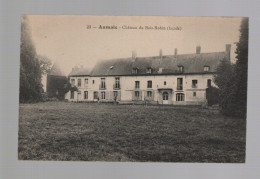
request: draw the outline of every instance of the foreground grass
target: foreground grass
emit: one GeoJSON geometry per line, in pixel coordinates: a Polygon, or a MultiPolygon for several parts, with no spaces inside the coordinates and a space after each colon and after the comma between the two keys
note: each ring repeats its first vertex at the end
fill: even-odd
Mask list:
{"type": "Polygon", "coordinates": [[[119,105],[51,102],[31,104],[20,104],[18,158],[24,160],[61,160],[104,161],[150,161],[173,162],[245,162],[245,153],[246,121],[241,119],[226,118],[216,111],[194,107],[150,106],[119,105]]]}

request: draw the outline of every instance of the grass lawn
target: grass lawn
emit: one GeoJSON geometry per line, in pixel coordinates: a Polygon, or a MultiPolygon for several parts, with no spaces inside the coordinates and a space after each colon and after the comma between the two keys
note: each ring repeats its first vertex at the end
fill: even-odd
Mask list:
{"type": "Polygon", "coordinates": [[[46,103],[28,104],[20,104],[19,124],[18,155],[19,159],[24,160],[52,160],[95,161],[149,161],[174,162],[245,162],[246,124],[246,120],[224,117],[215,110],[203,109],[199,107],[150,106],[131,105],[95,104],[79,103],[57,102],[44,102],[46,103]]]}

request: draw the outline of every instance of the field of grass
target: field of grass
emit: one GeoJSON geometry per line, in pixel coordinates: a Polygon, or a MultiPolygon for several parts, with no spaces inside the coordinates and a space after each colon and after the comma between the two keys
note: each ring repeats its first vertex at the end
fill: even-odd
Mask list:
{"type": "Polygon", "coordinates": [[[28,104],[20,104],[19,115],[19,123],[18,156],[20,160],[47,160],[100,161],[134,161],[145,162],[149,161],[172,162],[245,162],[246,124],[246,120],[224,117],[215,110],[204,109],[199,107],[150,106],[132,105],[96,104],[59,102],[44,102],[46,103],[28,104]]]}

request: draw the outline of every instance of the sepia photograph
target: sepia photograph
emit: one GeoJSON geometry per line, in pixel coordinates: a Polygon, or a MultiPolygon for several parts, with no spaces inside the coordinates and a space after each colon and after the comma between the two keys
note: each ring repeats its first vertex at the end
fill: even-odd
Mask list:
{"type": "Polygon", "coordinates": [[[18,160],[55,161],[76,161],[135,162],[220,163],[246,163],[247,91],[248,69],[248,51],[249,17],[195,17],[151,16],[102,16],[80,15],[29,15],[21,15],[19,98],[18,160]]]}

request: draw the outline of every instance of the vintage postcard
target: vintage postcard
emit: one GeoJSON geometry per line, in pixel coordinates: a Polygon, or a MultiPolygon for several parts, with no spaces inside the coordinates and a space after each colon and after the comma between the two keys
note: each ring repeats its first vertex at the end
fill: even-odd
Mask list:
{"type": "Polygon", "coordinates": [[[245,17],[172,17],[140,16],[98,16],[76,15],[21,15],[21,22],[19,118],[18,151],[18,160],[92,161],[151,162],[193,162],[216,163],[246,163],[246,135],[248,40],[248,27],[249,19],[245,17]]]}

